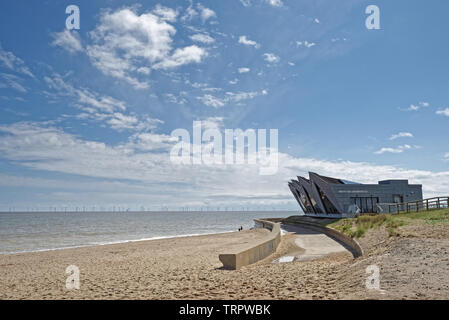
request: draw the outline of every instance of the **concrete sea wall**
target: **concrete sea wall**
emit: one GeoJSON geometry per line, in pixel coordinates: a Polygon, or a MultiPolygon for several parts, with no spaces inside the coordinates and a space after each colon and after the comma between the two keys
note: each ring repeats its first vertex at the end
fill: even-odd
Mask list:
{"type": "Polygon", "coordinates": [[[225,269],[236,270],[242,267],[256,262],[265,258],[276,251],[281,239],[280,227],[280,223],[258,219],[254,219],[256,227],[262,227],[270,230],[270,232],[265,239],[255,241],[242,248],[237,249],[233,251],[224,253],[219,255],[219,260],[222,262],[225,269]]]}

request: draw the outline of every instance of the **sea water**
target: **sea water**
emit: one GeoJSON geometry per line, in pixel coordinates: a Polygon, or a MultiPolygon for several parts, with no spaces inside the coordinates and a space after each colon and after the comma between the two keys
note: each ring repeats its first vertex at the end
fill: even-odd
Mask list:
{"type": "Polygon", "coordinates": [[[175,237],[219,233],[237,231],[240,226],[247,230],[255,225],[252,219],[261,218],[286,217],[295,213],[271,211],[253,212],[249,211],[181,212],[167,212],[23,212],[0,213],[0,254],[6,254],[59,249],[86,246],[175,237]]]}

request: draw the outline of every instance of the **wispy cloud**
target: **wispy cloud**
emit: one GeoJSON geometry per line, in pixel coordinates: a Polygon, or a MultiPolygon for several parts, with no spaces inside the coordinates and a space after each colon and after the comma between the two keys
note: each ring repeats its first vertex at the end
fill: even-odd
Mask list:
{"type": "Polygon", "coordinates": [[[246,35],[243,35],[239,37],[239,39],[238,43],[248,46],[252,46],[256,48],[259,48],[260,46],[260,44],[259,44],[255,41],[247,39],[246,35]]]}
{"type": "Polygon", "coordinates": [[[0,72],[0,76],[5,82],[4,86],[0,83],[4,88],[7,88],[8,87],[13,89],[22,93],[26,93],[28,91],[27,90],[20,82],[23,80],[19,77],[11,74],[1,73],[0,72]]]}
{"type": "Polygon", "coordinates": [[[196,98],[199,100],[205,105],[216,108],[222,107],[225,105],[225,101],[210,94],[205,94],[205,95],[196,98]]]}
{"type": "Polygon", "coordinates": [[[238,72],[241,73],[248,73],[250,70],[250,68],[244,67],[240,67],[242,68],[238,68],[238,72]]]}
{"type": "Polygon", "coordinates": [[[283,2],[280,0],[266,0],[268,4],[269,3],[272,6],[277,7],[281,7],[283,6],[283,2]]]}
{"type": "Polygon", "coordinates": [[[441,115],[449,117],[449,108],[444,108],[446,109],[437,110],[436,113],[437,115],[441,115]]]}
{"type": "Polygon", "coordinates": [[[389,147],[383,147],[379,150],[373,153],[378,154],[391,153],[398,154],[404,152],[405,150],[409,150],[413,147],[407,144],[403,144],[405,145],[401,145],[395,148],[389,147]]]}
{"type": "Polygon", "coordinates": [[[192,2],[191,0],[189,6],[185,11],[184,15],[181,18],[182,21],[190,21],[196,18],[200,18],[201,19],[203,23],[210,19],[215,18],[216,18],[216,13],[211,9],[206,7],[201,4],[198,3],[195,8],[192,2]]]}
{"type": "Polygon", "coordinates": [[[398,108],[402,111],[417,111],[421,109],[422,108],[426,108],[430,106],[431,105],[427,102],[420,102],[417,104],[412,104],[407,108],[398,108]]]}
{"type": "Polygon", "coordinates": [[[259,92],[255,91],[249,92],[226,92],[224,96],[220,98],[214,96],[210,94],[206,94],[196,98],[204,104],[212,107],[217,108],[222,107],[231,102],[239,103],[245,100],[252,99],[258,96],[264,95],[268,94],[266,90],[263,90],[259,92]]]}
{"type": "Polygon", "coordinates": [[[209,44],[215,42],[215,39],[210,36],[206,34],[195,34],[191,36],[190,35],[190,39],[194,41],[209,44]]]}
{"type": "Polygon", "coordinates": [[[280,58],[276,55],[272,53],[264,53],[264,60],[270,63],[276,63],[280,61],[280,58]]]}
{"type": "Polygon", "coordinates": [[[162,121],[158,119],[153,119],[146,115],[138,116],[130,113],[126,114],[127,110],[126,103],[106,95],[101,95],[95,92],[85,88],[77,88],[66,82],[62,76],[55,73],[52,77],[45,76],[44,79],[49,88],[54,90],[53,97],[56,98],[60,97],[73,99],[73,105],[83,112],[75,116],[79,119],[101,121],[106,123],[110,128],[118,131],[127,130],[141,131],[145,130],[154,129],[162,121]]]}
{"type": "Polygon", "coordinates": [[[303,46],[307,48],[310,48],[316,45],[317,44],[313,42],[303,41],[296,41],[297,47],[299,47],[303,46]]]}
{"type": "Polygon", "coordinates": [[[187,99],[183,96],[185,96],[185,92],[182,92],[178,95],[176,95],[172,93],[165,94],[166,100],[172,103],[183,105],[187,103],[187,99]]]}
{"type": "Polygon", "coordinates": [[[81,39],[77,31],[75,30],[70,31],[66,29],[66,30],[52,34],[53,40],[51,44],[54,46],[58,46],[62,48],[71,53],[82,52],[84,49],[81,43],[81,39]]]}
{"type": "Polygon", "coordinates": [[[214,18],[216,17],[216,13],[213,10],[203,6],[204,5],[199,4],[197,5],[199,12],[200,10],[200,15],[203,22],[208,20],[209,19],[214,18]]]}
{"type": "Polygon", "coordinates": [[[390,140],[395,140],[395,139],[407,137],[412,138],[414,137],[412,133],[408,132],[400,132],[397,134],[393,134],[390,138],[390,140]]]}
{"type": "Polygon", "coordinates": [[[2,47],[0,42],[0,63],[9,69],[15,72],[23,74],[28,76],[34,78],[33,74],[30,70],[25,64],[23,60],[17,57],[11,52],[5,51],[2,47]]]}

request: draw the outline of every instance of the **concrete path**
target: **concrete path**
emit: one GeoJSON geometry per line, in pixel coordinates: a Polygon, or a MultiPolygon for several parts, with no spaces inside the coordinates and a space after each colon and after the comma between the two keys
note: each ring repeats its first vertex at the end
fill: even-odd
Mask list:
{"type": "Polygon", "coordinates": [[[299,252],[284,256],[274,261],[278,263],[297,261],[313,260],[327,255],[333,253],[348,251],[343,245],[326,235],[317,231],[297,226],[287,225],[282,224],[281,229],[286,233],[293,234],[295,238],[294,240],[296,245],[304,250],[303,252],[299,252]]]}

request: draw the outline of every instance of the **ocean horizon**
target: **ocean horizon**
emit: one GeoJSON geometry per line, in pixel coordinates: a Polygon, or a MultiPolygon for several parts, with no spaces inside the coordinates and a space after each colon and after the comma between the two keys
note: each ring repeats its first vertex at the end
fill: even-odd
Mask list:
{"type": "Polygon", "coordinates": [[[177,237],[213,234],[237,231],[240,226],[247,230],[254,226],[253,219],[285,217],[300,212],[280,211],[159,211],[97,212],[87,211],[85,212],[0,212],[0,254],[11,254],[55,250],[91,246],[170,238],[177,237]]]}

